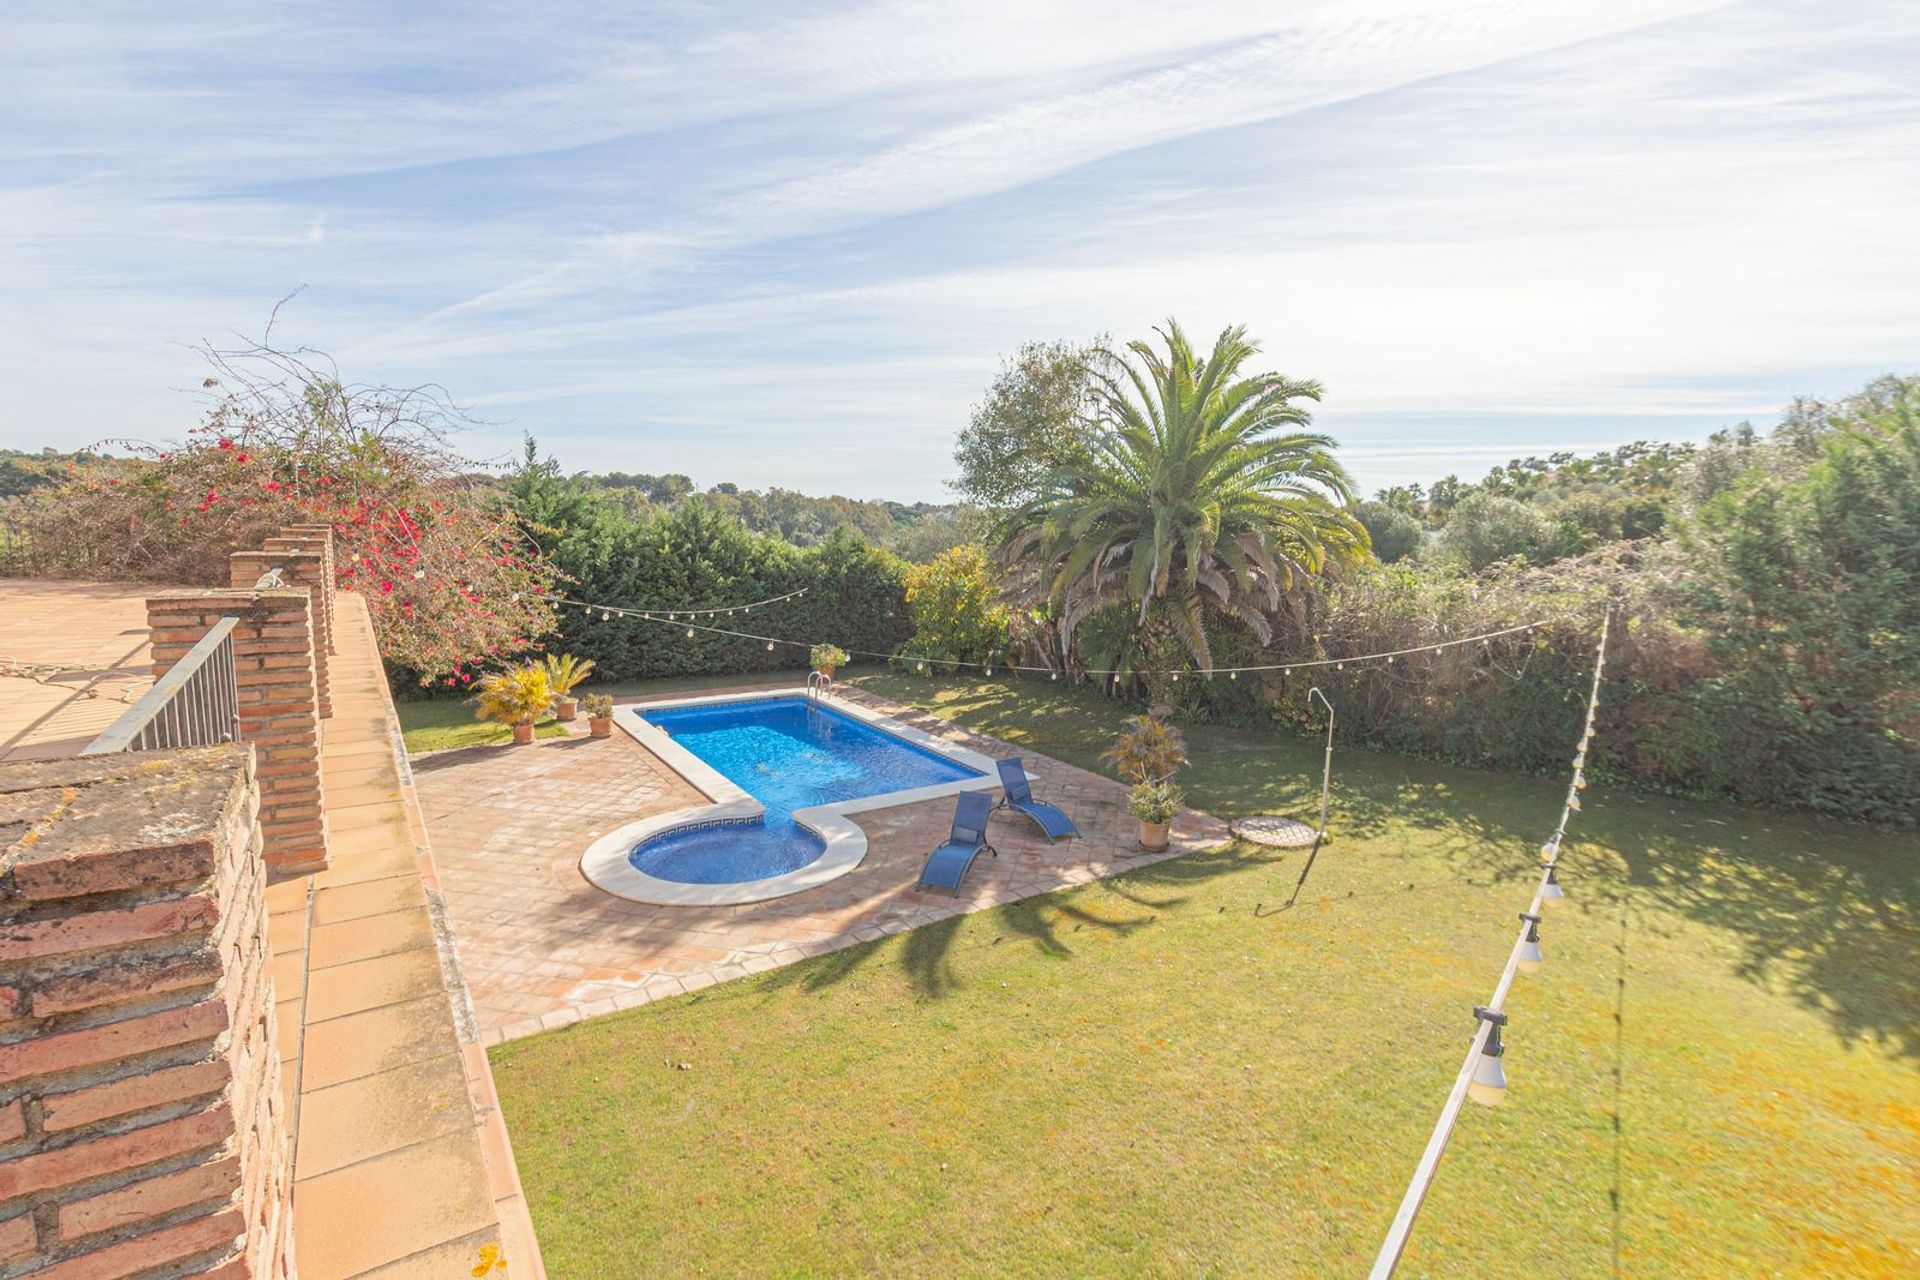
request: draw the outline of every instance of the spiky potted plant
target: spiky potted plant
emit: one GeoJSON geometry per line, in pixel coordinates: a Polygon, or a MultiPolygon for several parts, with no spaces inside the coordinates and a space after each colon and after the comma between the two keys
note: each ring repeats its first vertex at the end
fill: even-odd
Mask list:
{"type": "Polygon", "coordinates": [[[590,735],[594,738],[606,739],[611,736],[613,721],[612,717],[613,705],[612,696],[605,694],[591,694],[583,698],[583,705],[589,720],[590,735]]]}
{"type": "Polygon", "coordinates": [[[547,655],[544,661],[544,668],[554,699],[554,714],[556,719],[563,722],[571,722],[577,719],[580,703],[571,692],[590,675],[594,668],[593,660],[579,658],[571,654],[547,655]]]}
{"type": "Polygon", "coordinates": [[[1183,737],[1177,729],[1152,714],[1130,717],[1127,729],[1101,757],[1121,779],[1134,785],[1129,800],[1140,825],[1140,844],[1145,851],[1158,852],[1167,848],[1170,823],[1180,804],[1180,793],[1170,785],[1172,776],[1188,761],[1183,737]]]}
{"type": "Polygon", "coordinates": [[[846,664],[850,657],[842,648],[830,643],[822,643],[812,646],[810,653],[810,661],[814,671],[831,680],[837,668],[846,664]]]}
{"type": "Polygon", "coordinates": [[[1146,852],[1162,852],[1168,848],[1172,821],[1179,811],[1183,797],[1179,789],[1167,781],[1148,781],[1138,783],[1131,789],[1129,800],[1130,808],[1140,824],[1140,846],[1146,852]]]}
{"type": "Polygon", "coordinates": [[[476,717],[509,726],[516,746],[533,742],[535,724],[539,717],[551,709],[554,699],[544,666],[528,663],[490,674],[482,679],[475,697],[476,717]]]}

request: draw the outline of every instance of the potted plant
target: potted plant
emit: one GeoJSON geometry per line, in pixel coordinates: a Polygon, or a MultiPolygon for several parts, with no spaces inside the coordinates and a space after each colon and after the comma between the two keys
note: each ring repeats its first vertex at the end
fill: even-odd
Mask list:
{"type": "Polygon", "coordinates": [[[810,661],[814,671],[831,680],[836,669],[849,661],[849,655],[838,646],[828,643],[813,645],[810,652],[810,661]]]}
{"type": "Polygon", "coordinates": [[[605,694],[593,694],[584,698],[583,704],[589,720],[590,733],[593,738],[607,738],[611,735],[613,723],[612,717],[613,705],[612,696],[605,694]]]}
{"type": "Polygon", "coordinates": [[[1171,822],[1182,805],[1182,795],[1178,788],[1165,781],[1146,781],[1135,784],[1130,793],[1130,808],[1140,824],[1139,844],[1147,852],[1164,852],[1169,844],[1171,822]]]}
{"type": "Polygon", "coordinates": [[[1101,758],[1124,780],[1133,784],[1129,802],[1140,825],[1140,847],[1151,852],[1163,851],[1168,845],[1169,824],[1181,805],[1180,793],[1170,785],[1173,774],[1188,761],[1184,741],[1178,730],[1152,714],[1130,717],[1128,727],[1101,758]]]}
{"type": "Polygon", "coordinates": [[[475,698],[477,718],[511,726],[514,744],[523,745],[533,742],[535,721],[551,709],[554,699],[545,666],[528,663],[483,677],[475,698]]]}
{"type": "Polygon", "coordinates": [[[578,658],[573,654],[547,655],[543,666],[554,698],[554,713],[557,720],[568,723],[577,719],[579,702],[571,692],[588,677],[594,668],[594,660],[578,658]]]}

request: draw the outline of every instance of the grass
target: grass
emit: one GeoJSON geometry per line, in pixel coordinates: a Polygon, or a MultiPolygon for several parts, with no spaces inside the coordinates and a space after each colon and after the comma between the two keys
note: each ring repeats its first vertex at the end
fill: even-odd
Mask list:
{"type": "MultiPolygon", "coordinates": [[[[425,698],[399,702],[396,706],[408,754],[459,747],[508,744],[512,738],[508,728],[474,720],[471,703],[450,698],[425,698]]],[[[590,683],[575,690],[577,696],[603,692],[617,698],[640,697],[665,697],[741,685],[741,676],[692,676],[658,680],[590,683]]],[[[804,683],[806,672],[802,671],[768,673],[757,681],[804,683]]],[[[564,730],[557,721],[546,719],[536,725],[536,738],[564,736],[564,730]]]]}
{"type": "MultiPolygon", "coordinates": [[[[1365,1270],[1409,1176],[1505,955],[1563,784],[1345,751],[1336,757],[1332,842],[1312,854],[1231,847],[918,930],[682,998],[496,1048],[491,1061],[552,1275],[1354,1275],[1365,1270]]],[[[1908,1275],[1920,1261],[1920,942],[1914,922],[1920,839],[1595,785],[1568,844],[1564,874],[1571,899],[1545,922],[1546,970],[1520,979],[1509,1002],[1508,1104],[1464,1114],[1402,1266],[1401,1275],[1908,1275]]],[[[1091,764],[1125,709],[1070,687],[877,675],[866,687],[1078,764],[1091,764]]],[[[1308,811],[1318,796],[1319,744],[1273,734],[1190,726],[1189,799],[1220,814],[1308,811]]]]}
{"type": "MultiPolygon", "coordinates": [[[[493,722],[476,720],[472,705],[464,701],[434,699],[401,702],[396,705],[408,754],[463,747],[509,744],[512,737],[510,728],[493,722]]],[[[564,737],[565,729],[558,721],[548,718],[536,722],[535,738],[564,737]]]]}

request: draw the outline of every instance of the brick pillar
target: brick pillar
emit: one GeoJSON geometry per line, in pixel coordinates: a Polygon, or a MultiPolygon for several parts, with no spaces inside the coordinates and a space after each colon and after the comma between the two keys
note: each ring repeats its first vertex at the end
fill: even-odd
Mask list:
{"type": "Polygon", "coordinates": [[[267,540],[267,550],[256,552],[235,552],[230,555],[230,586],[247,590],[268,573],[278,569],[287,587],[307,590],[311,603],[310,614],[314,632],[314,659],[317,712],[322,719],[332,716],[330,693],[330,656],[334,650],[326,584],[329,580],[323,553],[316,549],[275,548],[275,544],[292,541],[276,538],[267,540]]]}
{"type": "Polygon", "coordinates": [[[256,748],[265,857],[272,868],[289,871],[317,870],[326,866],[326,837],[319,757],[320,736],[311,599],[304,588],[259,590],[192,590],[165,593],[147,600],[154,675],[162,675],[225,615],[239,617],[233,636],[238,685],[239,737],[256,748]]]}
{"type": "Polygon", "coordinates": [[[289,1277],[293,1267],[289,1136],[281,1092],[252,749],[233,745],[0,765],[0,1085],[0,1274],[102,1280],[135,1275],[208,1275],[263,1280],[289,1277]]]}
{"type": "Polygon", "coordinates": [[[334,531],[330,524],[284,526],[278,536],[266,539],[263,545],[268,550],[317,550],[322,556],[321,582],[324,598],[324,610],[329,653],[337,652],[337,629],[335,624],[336,568],[334,550],[334,531]]]}

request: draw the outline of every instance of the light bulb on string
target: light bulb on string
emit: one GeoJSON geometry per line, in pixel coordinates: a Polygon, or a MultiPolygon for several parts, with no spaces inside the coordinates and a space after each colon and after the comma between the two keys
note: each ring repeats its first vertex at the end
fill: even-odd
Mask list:
{"type": "Polygon", "coordinates": [[[693,628],[689,627],[685,632],[686,638],[694,638],[695,633],[693,628]]]}
{"type": "Polygon", "coordinates": [[[1233,671],[1229,673],[1229,680],[1237,680],[1238,671],[1233,671]]]}
{"type": "Polygon", "coordinates": [[[766,650],[771,653],[774,650],[775,646],[774,642],[768,641],[766,645],[766,650]]]}

